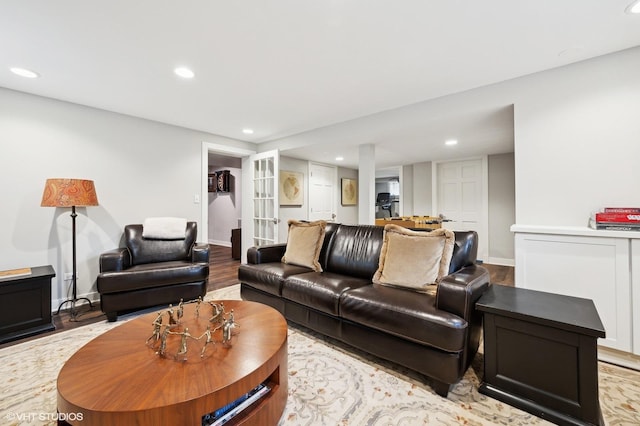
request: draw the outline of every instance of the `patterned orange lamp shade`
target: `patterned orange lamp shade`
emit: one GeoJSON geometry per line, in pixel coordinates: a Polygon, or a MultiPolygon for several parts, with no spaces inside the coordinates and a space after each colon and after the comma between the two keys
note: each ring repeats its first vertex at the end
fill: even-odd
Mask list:
{"type": "Polygon", "coordinates": [[[93,308],[91,301],[85,297],[77,298],[77,274],[76,251],[76,206],[98,206],[98,201],[93,180],[53,178],[55,179],[47,179],[41,203],[41,207],[71,207],[72,211],[71,215],[72,219],[72,247],[73,253],[72,298],[66,300],[59,305],[57,312],[59,315],[61,307],[67,303],[71,303],[71,321],[76,321],[78,313],[76,307],[77,300],[85,300],[89,303],[89,307],[93,308]]]}
{"type": "Polygon", "coordinates": [[[62,207],[85,206],[98,206],[98,201],[93,180],[53,178],[55,179],[47,179],[41,203],[42,207],[62,207]]]}

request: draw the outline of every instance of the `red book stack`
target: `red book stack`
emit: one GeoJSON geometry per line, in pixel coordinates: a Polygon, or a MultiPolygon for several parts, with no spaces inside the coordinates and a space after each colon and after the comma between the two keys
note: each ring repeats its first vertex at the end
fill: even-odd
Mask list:
{"type": "Polygon", "coordinates": [[[595,229],[603,230],[640,231],[640,208],[629,208],[625,207],[621,208],[613,207],[607,207],[601,212],[595,213],[590,220],[590,226],[595,229]]]}

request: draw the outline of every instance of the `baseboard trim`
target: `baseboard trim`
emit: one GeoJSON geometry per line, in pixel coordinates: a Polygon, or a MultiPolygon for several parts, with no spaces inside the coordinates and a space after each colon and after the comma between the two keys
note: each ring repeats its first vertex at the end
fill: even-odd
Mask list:
{"type": "Polygon", "coordinates": [[[213,240],[211,239],[207,242],[212,245],[216,245],[226,247],[232,247],[231,242],[229,241],[213,240]]]}
{"type": "Polygon", "coordinates": [[[598,359],[605,362],[640,371],[640,356],[638,356],[628,352],[625,352],[610,348],[599,345],[598,348],[598,359]]]}
{"type": "MultiPolygon", "coordinates": [[[[91,292],[89,293],[81,294],[77,294],[77,298],[88,298],[92,302],[100,302],[100,294],[97,292],[91,292]]],[[[51,312],[56,313],[60,304],[69,299],[66,298],[59,298],[57,299],[52,299],[51,312]]],[[[76,306],[81,306],[87,304],[86,300],[79,300],[76,306]]],[[[69,309],[71,305],[66,304],[62,308],[62,310],[69,309]]]]}
{"type": "Polygon", "coordinates": [[[485,263],[496,265],[505,266],[515,267],[515,259],[489,257],[486,261],[485,263]]]}

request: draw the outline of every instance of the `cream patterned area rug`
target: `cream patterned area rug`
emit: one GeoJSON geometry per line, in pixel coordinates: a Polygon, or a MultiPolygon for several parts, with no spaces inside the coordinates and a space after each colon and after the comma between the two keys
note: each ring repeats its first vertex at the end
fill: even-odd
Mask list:
{"type": "MultiPolygon", "coordinates": [[[[435,394],[422,378],[390,363],[385,362],[301,328],[289,326],[289,396],[285,411],[280,421],[280,425],[489,425],[494,424],[513,425],[550,424],[536,417],[478,393],[477,389],[482,375],[482,354],[478,355],[462,380],[455,386],[446,399],[435,394]]],[[[0,425],[56,425],[56,378],[65,360],[91,339],[127,320],[126,316],[115,323],[100,322],[0,349],[0,425]]],[[[600,402],[606,425],[640,425],[640,373],[599,362],[600,402]]],[[[238,285],[207,294],[207,299],[239,299],[238,285]]]]}

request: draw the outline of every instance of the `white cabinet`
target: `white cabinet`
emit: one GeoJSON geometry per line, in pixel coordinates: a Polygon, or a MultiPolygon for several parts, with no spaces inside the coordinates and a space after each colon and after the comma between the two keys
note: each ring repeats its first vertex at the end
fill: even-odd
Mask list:
{"type": "Polygon", "coordinates": [[[631,283],[632,291],[632,296],[633,336],[633,353],[636,355],[640,355],[640,239],[631,239],[631,269],[632,279],[631,283]]]}
{"type": "Polygon", "coordinates": [[[640,356],[640,233],[631,232],[599,231],[584,227],[550,227],[514,225],[511,229],[515,234],[515,253],[516,257],[515,286],[584,298],[593,300],[606,331],[606,338],[598,341],[600,359],[640,369],[640,356]]]}

